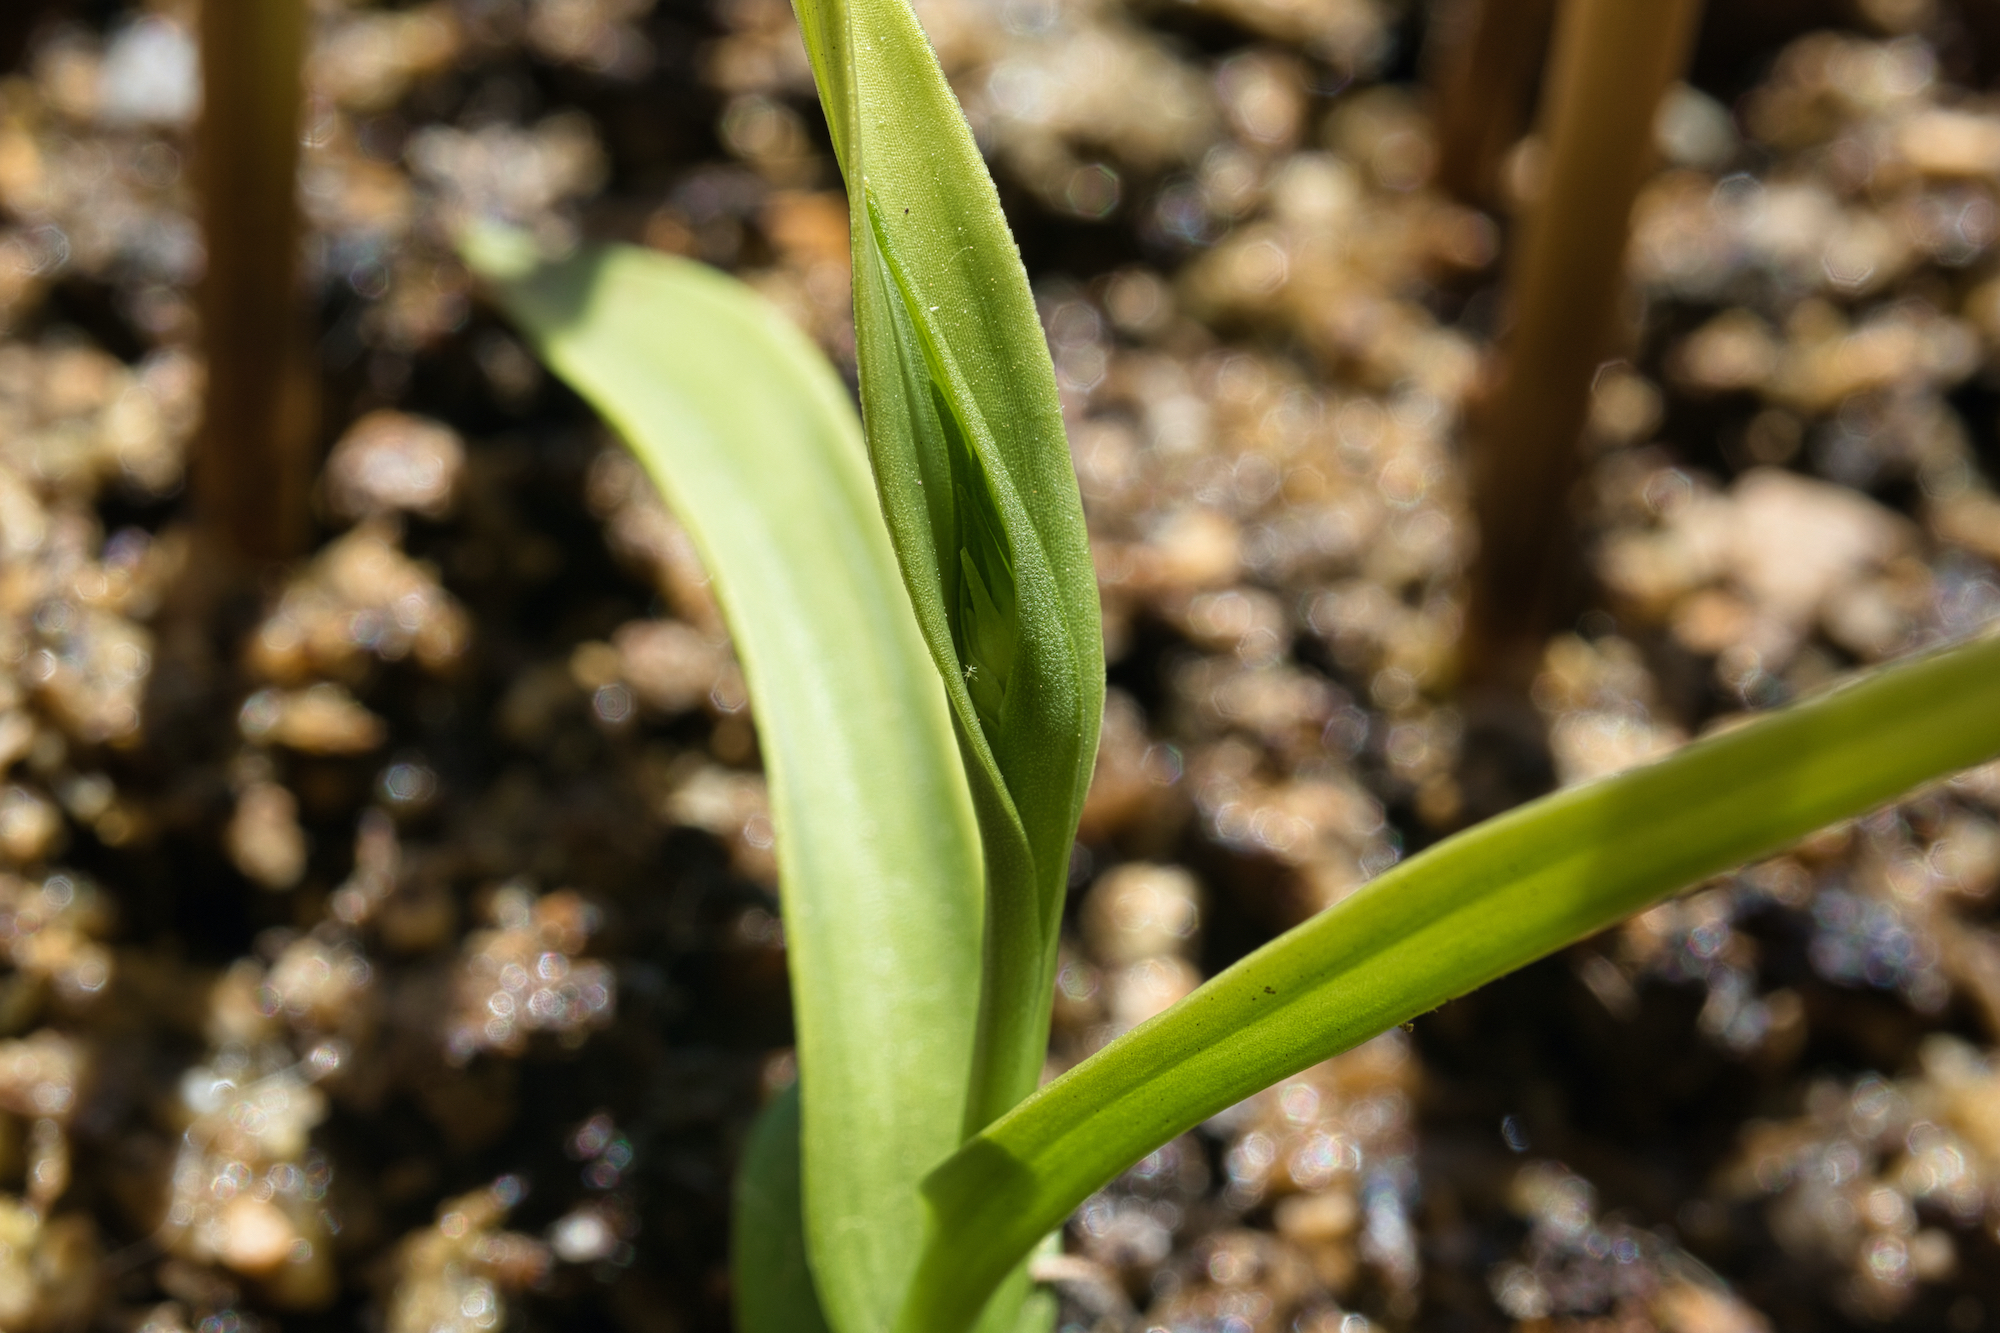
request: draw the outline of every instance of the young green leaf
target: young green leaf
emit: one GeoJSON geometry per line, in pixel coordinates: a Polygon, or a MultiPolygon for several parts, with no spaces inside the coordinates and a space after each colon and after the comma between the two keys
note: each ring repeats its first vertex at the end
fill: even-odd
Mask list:
{"type": "Polygon", "coordinates": [[[775,1096],[757,1118],[743,1152],[734,1193],[730,1246],[736,1320],[740,1333],[828,1333],[817,1299],[804,1239],[798,1084],[794,1083],[775,1096]]]}
{"type": "Polygon", "coordinates": [[[1103,697],[1103,661],[1096,586],[1050,363],[1026,279],[994,189],[955,99],[906,0],[796,0],[797,11],[848,191],[862,403],[882,506],[920,625],[946,687],[972,787],[986,859],[987,915],[980,1022],[966,1128],[978,1129],[1034,1088],[1045,1052],[1052,972],[1070,849],[1094,759],[1103,697]]]}
{"type": "Polygon", "coordinates": [[[1220,974],[1175,1007],[1114,1042],[1015,1108],[956,1153],[924,1186],[935,1215],[905,1327],[941,1333],[964,1329],[992,1283],[1089,1194],[1143,1155],[1243,1097],[1586,935],[1686,885],[1772,851],[1825,824],[1860,814],[1914,786],[2000,755],[2000,637],[1978,640],[1867,674],[1840,688],[1685,747],[1653,764],[1545,798],[1468,830],[1413,858],[1220,974]]]}
{"type": "Polygon", "coordinates": [[[516,238],[484,232],[466,243],[468,257],[550,366],[591,402],[632,446],[703,553],[744,666],[763,750],[776,834],[801,1075],[804,1224],[821,1308],[841,1333],[887,1326],[912,1270],[921,1234],[920,1178],[962,1141],[969,1059],[975,1029],[981,924],[977,835],[945,700],[883,530],[852,405],[833,370],[803,336],[745,286],[699,265],[623,246],[587,251],[563,263],[537,267],[516,238]]]}

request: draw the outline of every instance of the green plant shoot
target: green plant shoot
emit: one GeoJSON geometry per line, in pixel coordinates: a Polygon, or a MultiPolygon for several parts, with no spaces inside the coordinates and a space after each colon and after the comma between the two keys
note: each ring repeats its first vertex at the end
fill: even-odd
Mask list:
{"type": "Polygon", "coordinates": [[[848,193],[862,410],[882,508],[923,635],[945,685],[977,812],[985,863],[986,922],[980,1014],[965,1128],[974,1132],[1035,1088],[1045,1052],[1053,972],[1071,846],[1094,761],[1105,684],[1095,578],[1050,363],[1023,268],[977,147],[921,29],[904,0],[798,0],[796,7],[848,193]]]}
{"type": "Polygon", "coordinates": [[[1721,871],[1767,854],[1827,824],[1859,815],[1919,784],[2000,755],[2000,637],[1987,637],[1868,673],[1814,698],[1760,717],[1636,769],[1546,797],[1455,836],[1400,865],[1217,976],[1170,1010],[1124,1036],[1037,1093],[974,1139],[925,1184],[935,1224],[913,1296],[916,1326],[942,1333],[967,1327],[988,1289],[1082,1200],[1148,1151],[1243,1098],[1721,871]]]}
{"type": "Polygon", "coordinates": [[[684,262],[618,248],[535,271],[490,238],[471,252],[545,356],[633,440],[704,545],[748,669],[770,765],[798,1017],[803,1130],[789,1129],[790,1103],[776,1103],[755,1137],[740,1198],[766,1224],[738,1255],[748,1333],[817,1333],[819,1310],[835,1333],[891,1327],[939,1333],[1010,1322],[1018,1293],[990,1301],[1029,1250],[1080,1201],[1150,1149],[1237,1100],[1706,877],[2000,752],[2000,638],[1990,636],[1870,672],[1817,698],[1748,721],[1639,769],[1547,797],[1435,846],[1247,958],[1010,1111],[959,1149],[971,1069],[979,927],[972,839],[942,696],[864,488],[850,410],[805,341],[739,286],[684,262]],[[800,1194],[806,1215],[804,1240],[778,1233],[800,1194]],[[802,1140],[804,1179],[786,1147],[802,1140]],[[807,1263],[819,1300],[797,1285],[807,1263]]]}
{"type": "Polygon", "coordinates": [[[748,1333],[996,1333],[1046,1320],[1045,1306],[1022,1311],[1022,1260],[1079,1202],[1148,1151],[1237,1100],[1720,871],[2000,752],[2000,638],[1982,638],[1879,670],[1621,775],[1555,794],[1438,844],[1250,956],[1038,1092],[1069,851],[1094,756],[1103,686],[1096,591],[1046,349],[993,189],[929,47],[902,0],[800,0],[799,13],[849,192],[865,448],[840,385],[807,341],[740,285],[686,262],[616,247],[540,268],[508,237],[475,236],[467,251],[548,361],[626,435],[704,549],[749,678],[773,795],[802,1080],[758,1125],[739,1192],[739,1314],[748,1333]]]}

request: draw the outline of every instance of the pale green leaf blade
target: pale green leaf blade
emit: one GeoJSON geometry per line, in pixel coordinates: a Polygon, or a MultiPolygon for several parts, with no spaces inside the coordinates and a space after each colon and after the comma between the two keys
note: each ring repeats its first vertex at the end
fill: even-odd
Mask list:
{"type": "Polygon", "coordinates": [[[1070,847],[1094,759],[1103,695],[1103,660],[1096,586],[1050,362],[1024,272],[993,186],[955,99],[906,0],[795,0],[848,191],[861,389],[870,450],[884,509],[920,622],[949,692],[973,787],[987,857],[988,917],[985,993],[969,1125],[980,1126],[1034,1087],[1043,1057],[1053,962],[1070,847]]]}
{"type": "Polygon", "coordinates": [[[739,1333],[828,1333],[812,1280],[803,1228],[800,1159],[800,1115],[798,1086],[795,1082],[776,1095],[755,1120],[738,1169],[731,1232],[731,1260],[735,1314],[739,1333]]]}
{"type": "Polygon", "coordinates": [[[803,336],[747,287],[700,265],[624,246],[593,250],[560,264],[535,267],[511,238],[482,232],[466,247],[474,264],[549,365],[595,406],[635,450],[696,542],[713,577],[748,681],[768,779],[776,833],[801,1072],[806,1230],[822,1309],[842,1333],[885,1327],[913,1266],[922,1227],[917,1181],[960,1142],[976,1014],[981,920],[978,841],[942,688],[916,625],[877,507],[852,406],[831,367],[803,336]]]}
{"type": "Polygon", "coordinates": [[[965,1146],[925,1186],[936,1213],[905,1326],[940,1333],[963,1329],[986,1291],[1087,1195],[1161,1143],[1262,1088],[1588,934],[1684,886],[1771,852],[1826,824],[1859,815],[1917,785],[2000,756],[2000,638],[1986,638],[1882,669],[1837,689],[1688,746],[1648,766],[1550,796],[1466,831],[1413,858],[1225,971],[1173,1008],[1118,1040],[1040,1091],[965,1146]]]}

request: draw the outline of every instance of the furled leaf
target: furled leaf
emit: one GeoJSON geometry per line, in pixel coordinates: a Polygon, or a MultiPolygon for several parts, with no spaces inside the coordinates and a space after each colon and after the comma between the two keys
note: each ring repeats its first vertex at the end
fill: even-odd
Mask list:
{"type": "Polygon", "coordinates": [[[1650,765],[1545,798],[1464,832],[1413,858],[1220,974],[1175,1007],[1127,1034],[1040,1091],[967,1144],[925,1184],[936,1215],[904,1328],[939,1333],[964,1329],[989,1287],[1089,1194],[1143,1155],[1243,1097],[1586,935],[1684,886],[1770,852],[1830,822],[1854,817],[1916,785],[2000,755],[2000,638],[1987,638],[1876,671],[1823,695],[1688,746],[1650,765]]]}
{"type": "Polygon", "coordinates": [[[1052,976],[1070,849],[1093,763],[1103,699],[1103,660],[1096,587],[1051,367],[1024,272],[990,180],[958,105],[906,0],[796,0],[797,11],[848,190],[861,392],[869,448],[885,515],[920,624],[950,698],[983,839],[987,885],[984,982],[967,1129],[977,1129],[1034,1088],[1044,1058],[1052,976]]]}
{"type": "Polygon", "coordinates": [[[885,1326],[913,1267],[922,1224],[918,1180],[961,1141],[976,1013],[981,915],[977,837],[943,691],[918,629],[881,521],[852,405],[832,369],[805,338],[748,288],[700,265],[622,246],[592,250],[559,264],[536,266],[510,236],[478,232],[465,248],[474,265],[550,366],[594,405],[632,447],[698,545],[718,591],[747,678],[767,774],[778,855],[801,1075],[806,1236],[822,1309],[841,1333],[885,1326]]]}

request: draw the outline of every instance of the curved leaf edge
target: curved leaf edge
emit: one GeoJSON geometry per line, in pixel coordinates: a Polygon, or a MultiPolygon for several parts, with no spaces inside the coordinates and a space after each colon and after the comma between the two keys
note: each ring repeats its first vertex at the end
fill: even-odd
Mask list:
{"type": "Polygon", "coordinates": [[[461,239],[462,252],[539,354],[625,437],[688,530],[712,575],[742,661],[763,736],[785,903],[803,1094],[805,1231],[820,1307],[839,1333],[882,1333],[894,1320],[921,1232],[918,1178],[963,1140],[965,1083],[976,1026],[980,932],[978,841],[950,715],[882,525],[851,399],[821,352],[771,304],[742,283],[702,264],[618,245],[543,264],[521,234],[485,227],[461,239]],[[829,822],[825,764],[813,762],[829,733],[859,728],[835,768],[874,771],[878,782],[840,782],[867,809],[829,822]],[[838,888],[799,880],[801,838],[842,864],[838,888]],[[789,463],[773,449],[792,430],[817,440],[789,463]],[[924,803],[925,817],[879,805],[888,787],[924,803]],[[803,508],[786,521],[768,513],[776,490],[803,508]],[[798,594],[829,579],[834,602],[798,594]],[[876,858],[874,873],[856,873],[855,856],[876,858]],[[890,861],[882,839],[908,836],[890,861]],[[849,662],[844,680],[828,663],[849,662]]]}

